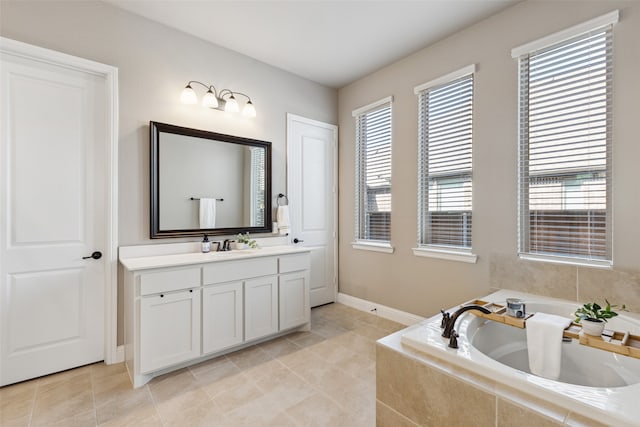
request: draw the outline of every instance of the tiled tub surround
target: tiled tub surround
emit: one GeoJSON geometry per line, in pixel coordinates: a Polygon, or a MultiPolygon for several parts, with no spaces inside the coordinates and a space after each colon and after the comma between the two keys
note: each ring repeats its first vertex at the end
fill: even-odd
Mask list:
{"type": "MultiPolygon", "coordinates": [[[[450,425],[499,426],[518,425],[580,425],[597,426],[601,425],[640,426],[640,408],[637,404],[637,398],[640,394],[640,384],[621,387],[602,388],[578,386],[545,379],[508,367],[488,357],[472,346],[464,334],[465,328],[476,316],[466,312],[458,321],[456,328],[460,330],[459,349],[447,348],[448,340],[440,336],[440,314],[406,329],[377,341],[377,414],[379,426],[450,425]]],[[[533,302],[561,302],[558,300],[511,291],[503,290],[480,299],[495,302],[504,302],[505,298],[513,296],[533,302]]]]}
{"type": "Polygon", "coordinates": [[[492,253],[490,257],[490,282],[491,290],[507,289],[574,301],[602,301],[606,298],[614,304],[625,304],[630,311],[640,313],[640,270],[615,267],[611,269],[551,263],[519,259],[516,255],[512,255],[492,253]]]}

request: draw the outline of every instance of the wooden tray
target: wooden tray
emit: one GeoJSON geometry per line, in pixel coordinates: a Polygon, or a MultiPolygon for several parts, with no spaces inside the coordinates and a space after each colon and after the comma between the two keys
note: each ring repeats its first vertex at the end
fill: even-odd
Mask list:
{"type": "Polygon", "coordinates": [[[506,314],[506,308],[504,305],[492,303],[480,300],[473,300],[463,305],[474,304],[479,305],[491,311],[489,315],[476,310],[471,312],[476,316],[506,324],[523,329],[526,324],[526,320],[535,313],[528,313],[525,318],[517,318],[506,314]]]}
{"type": "MultiPolygon", "coordinates": [[[[633,335],[628,332],[624,332],[605,330],[600,337],[588,335],[582,332],[582,326],[577,323],[573,323],[563,331],[563,337],[578,340],[580,344],[640,359],[640,336],[633,335]]],[[[475,299],[462,305],[463,306],[471,304],[479,305],[491,311],[491,313],[486,314],[476,310],[470,311],[475,315],[487,319],[523,329],[526,328],[526,320],[535,315],[535,313],[528,313],[525,318],[518,318],[506,315],[506,306],[475,299]]]]}

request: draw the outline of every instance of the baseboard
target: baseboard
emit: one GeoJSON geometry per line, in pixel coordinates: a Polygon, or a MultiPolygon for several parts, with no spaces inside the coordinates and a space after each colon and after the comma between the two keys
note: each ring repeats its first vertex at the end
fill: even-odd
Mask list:
{"type": "Polygon", "coordinates": [[[366,312],[409,326],[424,320],[424,318],[419,316],[396,309],[372,302],[345,294],[339,292],[337,302],[356,309],[366,312]]]}

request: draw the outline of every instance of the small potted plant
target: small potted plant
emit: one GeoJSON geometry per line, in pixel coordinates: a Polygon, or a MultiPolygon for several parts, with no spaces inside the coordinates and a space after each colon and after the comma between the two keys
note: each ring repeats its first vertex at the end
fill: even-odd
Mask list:
{"type": "MultiPolygon", "coordinates": [[[[574,314],[576,317],[575,322],[580,323],[585,334],[596,336],[600,336],[604,329],[605,324],[608,320],[619,315],[611,309],[618,307],[615,305],[611,305],[608,300],[605,299],[606,305],[604,308],[595,302],[587,303],[577,309],[574,314]]],[[[624,311],[627,307],[623,305],[619,308],[624,311]]]]}
{"type": "Polygon", "coordinates": [[[235,243],[235,248],[238,249],[246,249],[250,248],[255,249],[258,247],[257,242],[253,239],[250,238],[249,233],[243,234],[241,233],[236,236],[235,243]]]}

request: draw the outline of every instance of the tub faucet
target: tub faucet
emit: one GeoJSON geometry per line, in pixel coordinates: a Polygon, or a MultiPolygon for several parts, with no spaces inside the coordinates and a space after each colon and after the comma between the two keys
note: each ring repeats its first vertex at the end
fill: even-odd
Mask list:
{"type": "MultiPolygon", "coordinates": [[[[444,330],[441,337],[451,338],[454,330],[455,323],[460,315],[467,311],[473,310],[477,310],[490,315],[491,311],[484,307],[476,304],[469,304],[471,305],[462,306],[445,322],[444,318],[445,316],[443,311],[443,323],[447,323],[444,326],[444,330]]],[[[457,348],[457,339],[456,341],[456,347],[451,348],[457,348]]],[[[450,345],[454,343],[450,343],[450,345]]]]}

